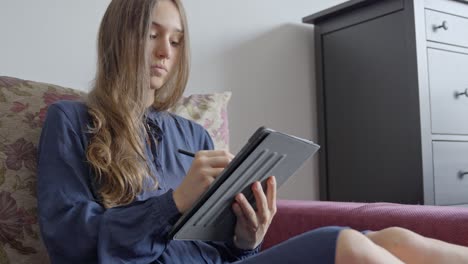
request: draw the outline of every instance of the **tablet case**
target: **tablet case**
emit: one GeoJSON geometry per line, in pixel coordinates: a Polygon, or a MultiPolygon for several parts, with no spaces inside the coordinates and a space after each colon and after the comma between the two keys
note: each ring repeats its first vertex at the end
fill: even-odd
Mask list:
{"type": "Polygon", "coordinates": [[[266,179],[270,176],[275,175],[278,188],[311,156],[318,150],[319,146],[310,141],[261,127],[254,134],[246,145],[239,153],[245,155],[241,162],[230,171],[226,168],[225,173],[221,173],[204,196],[195,203],[195,208],[191,211],[186,212],[173,227],[169,235],[169,239],[183,240],[228,241],[233,238],[236,218],[231,208],[236,194],[242,192],[255,208],[255,199],[251,190],[251,184],[259,180],[266,191],[266,179]]]}

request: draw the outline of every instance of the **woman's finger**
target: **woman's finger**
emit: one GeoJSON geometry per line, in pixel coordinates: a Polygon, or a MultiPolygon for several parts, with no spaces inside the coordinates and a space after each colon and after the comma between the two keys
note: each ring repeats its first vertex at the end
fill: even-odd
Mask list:
{"type": "Polygon", "coordinates": [[[238,202],[237,201],[233,203],[233,208],[232,206],[235,216],[236,214],[236,218],[237,224],[238,224],[243,227],[248,227],[252,225],[248,219],[243,212],[238,202]]]}
{"type": "Polygon", "coordinates": [[[277,189],[276,180],[275,176],[270,176],[267,181],[267,201],[269,210],[274,214],[276,213],[276,195],[277,189]]]}
{"type": "Polygon", "coordinates": [[[236,200],[240,207],[243,213],[248,224],[256,229],[258,226],[257,216],[254,210],[248,201],[242,193],[236,196],[236,200]]]}
{"type": "Polygon", "coordinates": [[[195,156],[215,157],[218,156],[225,156],[231,158],[231,159],[234,158],[234,155],[231,153],[225,150],[200,150],[202,151],[198,151],[195,156]]]}
{"type": "Polygon", "coordinates": [[[206,161],[206,165],[215,168],[224,168],[233,160],[228,157],[224,156],[213,156],[215,157],[210,157],[206,158],[205,163],[206,161]]]}
{"type": "Polygon", "coordinates": [[[212,179],[214,179],[219,176],[224,169],[222,168],[206,168],[202,171],[204,171],[203,175],[212,179]]]}
{"type": "Polygon", "coordinates": [[[237,202],[234,202],[232,206],[233,211],[236,216],[238,221],[244,221],[246,220],[244,215],[242,211],[242,210],[237,202]]]}
{"type": "Polygon", "coordinates": [[[260,223],[265,223],[263,222],[268,221],[269,211],[267,200],[266,196],[260,183],[258,181],[252,184],[252,191],[256,200],[257,210],[257,215],[259,219],[258,219],[260,223]]]}

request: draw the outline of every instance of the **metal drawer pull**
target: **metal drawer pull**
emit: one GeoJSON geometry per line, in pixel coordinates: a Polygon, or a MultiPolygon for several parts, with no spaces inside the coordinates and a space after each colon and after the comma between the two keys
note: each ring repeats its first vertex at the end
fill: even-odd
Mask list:
{"type": "Polygon", "coordinates": [[[434,25],[433,27],[434,31],[436,31],[441,28],[445,29],[443,30],[448,30],[447,21],[443,21],[441,25],[438,26],[434,25]]]}
{"type": "Polygon", "coordinates": [[[461,179],[463,179],[465,175],[468,175],[468,172],[464,171],[459,171],[458,173],[458,177],[461,179]]]}
{"type": "Polygon", "coordinates": [[[459,96],[466,95],[464,96],[468,97],[468,88],[463,92],[455,92],[455,97],[458,98],[459,96]]]}

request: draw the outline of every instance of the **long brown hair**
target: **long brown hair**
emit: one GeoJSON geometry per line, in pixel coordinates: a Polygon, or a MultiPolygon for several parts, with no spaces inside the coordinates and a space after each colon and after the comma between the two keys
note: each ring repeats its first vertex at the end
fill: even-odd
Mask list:
{"type": "MultiPolygon", "coordinates": [[[[156,175],[151,174],[146,158],[145,150],[144,117],[146,110],[147,94],[150,88],[150,73],[149,69],[151,52],[147,47],[152,12],[159,0],[112,0],[106,11],[101,23],[98,35],[98,55],[97,70],[94,87],[89,94],[87,104],[92,122],[89,129],[91,135],[86,154],[88,161],[96,173],[96,181],[102,204],[107,208],[131,203],[143,189],[145,178],[150,176],[154,183],[153,188],[157,187],[156,175]]],[[[184,37],[181,45],[182,51],[178,61],[165,84],[154,92],[155,99],[153,106],[157,111],[164,111],[173,106],[182,95],[188,79],[189,67],[189,44],[187,22],[186,16],[180,0],[172,0],[179,10],[184,33],[184,37]]]]}

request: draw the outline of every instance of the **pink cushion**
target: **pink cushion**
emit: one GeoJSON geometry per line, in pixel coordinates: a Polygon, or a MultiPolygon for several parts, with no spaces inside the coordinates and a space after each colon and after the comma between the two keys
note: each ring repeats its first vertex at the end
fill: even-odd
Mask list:
{"type": "Polygon", "coordinates": [[[407,205],[387,203],[356,203],[309,201],[281,200],[277,202],[278,211],[265,238],[263,250],[298,234],[323,226],[348,226],[357,230],[379,230],[388,227],[395,226],[407,228],[422,235],[461,245],[468,246],[468,208],[462,207],[407,205]]]}

